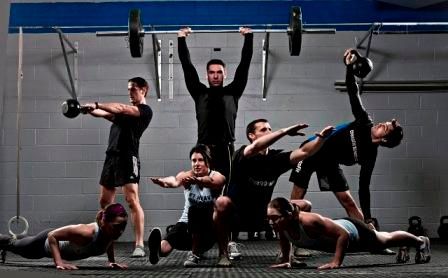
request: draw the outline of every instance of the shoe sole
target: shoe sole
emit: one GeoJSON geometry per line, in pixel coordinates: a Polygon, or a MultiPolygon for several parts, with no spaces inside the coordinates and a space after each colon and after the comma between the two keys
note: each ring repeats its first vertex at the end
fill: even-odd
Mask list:
{"type": "Polygon", "coordinates": [[[149,238],[148,236],[149,256],[149,260],[151,264],[157,264],[159,260],[160,249],[161,235],[161,230],[158,228],[153,228],[150,233],[149,238]]]}

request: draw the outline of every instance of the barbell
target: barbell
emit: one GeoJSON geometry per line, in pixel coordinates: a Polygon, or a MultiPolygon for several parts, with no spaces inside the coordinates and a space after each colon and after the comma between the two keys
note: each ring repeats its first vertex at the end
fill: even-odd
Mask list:
{"type": "MultiPolygon", "coordinates": [[[[96,32],[96,36],[128,36],[129,46],[132,58],[142,57],[144,45],[144,34],[177,34],[180,30],[157,30],[145,31],[141,19],[141,11],[138,9],[133,9],[129,11],[128,26],[128,32],[122,31],[121,32],[115,31],[96,32]]],[[[301,51],[303,27],[301,9],[297,6],[292,6],[290,12],[290,19],[286,29],[272,29],[268,28],[262,29],[253,29],[252,33],[286,33],[289,38],[289,51],[291,56],[299,56],[301,51]]],[[[208,30],[192,30],[193,33],[238,33],[240,30],[232,29],[228,30],[222,29],[212,29],[208,30]]],[[[256,25],[243,25],[246,27],[258,26],[256,25]]]]}

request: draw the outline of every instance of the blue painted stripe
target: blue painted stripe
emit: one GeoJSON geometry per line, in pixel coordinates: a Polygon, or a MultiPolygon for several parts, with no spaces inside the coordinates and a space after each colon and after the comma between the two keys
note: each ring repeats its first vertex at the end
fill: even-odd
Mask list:
{"type": "MultiPolygon", "coordinates": [[[[337,125],[333,131],[328,137],[328,138],[335,135],[336,134],[347,128],[350,124],[350,122],[346,123],[344,123],[337,125]]],[[[313,136],[308,137],[306,141],[310,141],[314,140],[317,136],[313,135],[313,136]]]]}
{"type": "MultiPolygon", "coordinates": [[[[272,1],[177,1],[105,2],[97,3],[77,2],[43,3],[11,3],[10,20],[10,32],[17,32],[17,26],[82,26],[91,27],[90,29],[74,28],[63,32],[82,32],[100,30],[105,30],[94,26],[127,26],[129,9],[139,8],[142,12],[142,20],[145,25],[176,25],[180,26],[199,25],[233,24],[237,25],[254,24],[288,24],[290,6],[301,6],[305,27],[309,24],[367,23],[378,22],[448,22],[448,2],[443,3],[415,10],[372,0],[350,0],[272,1]]],[[[337,27],[337,30],[364,30],[369,27],[365,26],[353,26],[337,27]]],[[[42,32],[42,30],[25,30],[25,32],[42,32]]]]}

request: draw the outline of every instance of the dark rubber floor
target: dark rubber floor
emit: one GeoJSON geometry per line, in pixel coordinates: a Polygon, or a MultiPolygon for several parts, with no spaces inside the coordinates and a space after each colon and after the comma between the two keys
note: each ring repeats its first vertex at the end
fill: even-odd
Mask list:
{"type": "Polygon", "coordinates": [[[368,253],[347,254],[342,268],[336,270],[318,271],[317,266],[331,259],[332,254],[312,251],[312,256],[303,260],[308,265],[304,268],[280,269],[270,269],[269,266],[274,262],[278,248],[278,241],[240,241],[244,246],[240,248],[243,254],[243,259],[234,262],[232,268],[219,268],[214,266],[217,261],[217,249],[215,248],[206,253],[206,257],[201,262],[200,266],[196,268],[186,268],[182,266],[188,252],[175,251],[168,257],[160,259],[158,265],[151,265],[147,257],[135,259],[128,257],[132,251],[132,243],[121,243],[116,245],[116,261],[128,264],[129,268],[125,270],[111,270],[106,267],[107,259],[105,255],[75,262],[79,270],[65,272],[56,270],[51,259],[30,260],[24,259],[8,252],[5,264],[0,264],[0,277],[59,277],[63,276],[96,277],[172,277],[180,278],[187,277],[302,277],[355,277],[362,276],[379,278],[384,277],[448,277],[448,243],[432,239],[432,258],[428,264],[415,264],[414,259],[415,250],[411,250],[411,261],[405,264],[395,264],[395,256],[387,255],[375,255],[368,253]]]}

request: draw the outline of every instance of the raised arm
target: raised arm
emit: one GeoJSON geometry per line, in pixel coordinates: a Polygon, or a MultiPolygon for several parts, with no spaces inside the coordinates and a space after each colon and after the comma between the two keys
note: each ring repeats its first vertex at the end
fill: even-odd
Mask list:
{"type": "Polygon", "coordinates": [[[178,55],[183,69],[185,82],[188,90],[194,99],[198,95],[200,87],[205,87],[205,85],[201,83],[197,72],[194,66],[191,61],[189,52],[186,41],[186,37],[192,32],[190,28],[181,28],[178,33],[178,55]]]}
{"type": "Polygon", "coordinates": [[[293,151],[290,156],[290,161],[292,165],[294,165],[317,152],[322,146],[324,143],[326,138],[331,134],[334,129],[334,127],[330,126],[325,127],[320,133],[316,133],[315,139],[308,142],[299,148],[293,151]]]}
{"type": "Polygon", "coordinates": [[[241,58],[240,62],[236,70],[233,82],[229,86],[234,94],[239,97],[242,95],[246,86],[248,79],[250,65],[253,53],[253,34],[251,28],[240,28],[240,32],[244,37],[244,44],[242,49],[241,58]]]}
{"type": "Polygon", "coordinates": [[[354,115],[355,119],[360,119],[368,117],[368,115],[364,107],[360,98],[358,85],[357,85],[353,69],[354,58],[355,54],[350,54],[351,49],[347,49],[344,55],[345,62],[346,66],[346,84],[350,103],[353,115],[354,115]]]}
{"type": "Polygon", "coordinates": [[[287,135],[291,136],[304,135],[304,133],[298,131],[309,126],[306,124],[301,123],[292,126],[275,131],[259,138],[253,141],[250,145],[246,146],[243,153],[245,157],[249,157],[255,155],[261,151],[267,148],[274,143],[283,137],[287,135]]]}

